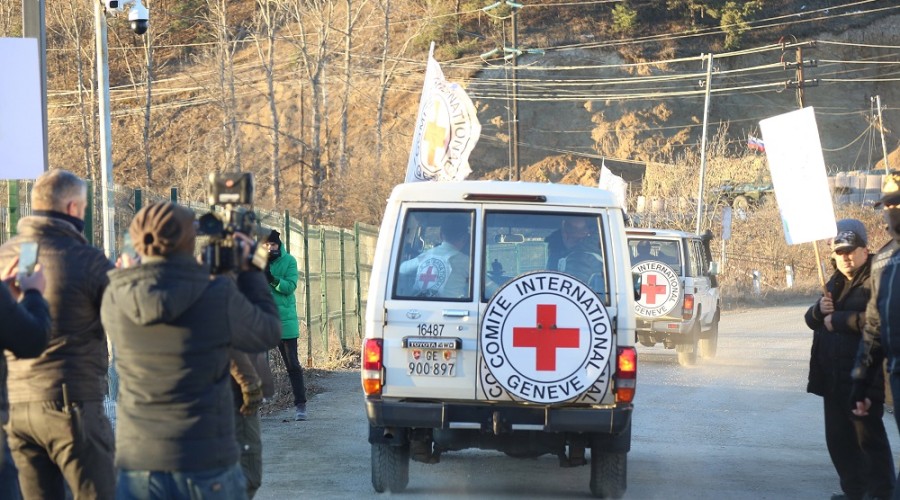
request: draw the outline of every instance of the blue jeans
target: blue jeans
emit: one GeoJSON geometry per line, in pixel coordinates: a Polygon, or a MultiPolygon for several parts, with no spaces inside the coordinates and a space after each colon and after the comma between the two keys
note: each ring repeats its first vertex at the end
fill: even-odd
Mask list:
{"type": "Polygon", "coordinates": [[[228,467],[194,472],[168,472],[119,469],[115,499],[128,500],[243,500],[247,500],[246,480],[239,463],[228,467]]]}

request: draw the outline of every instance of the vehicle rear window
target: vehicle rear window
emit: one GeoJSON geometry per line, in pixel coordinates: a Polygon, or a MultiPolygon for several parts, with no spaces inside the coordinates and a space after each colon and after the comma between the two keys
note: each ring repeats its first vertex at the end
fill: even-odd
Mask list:
{"type": "Polygon", "coordinates": [[[567,273],[587,284],[608,304],[608,283],[602,220],[594,214],[560,213],[555,214],[527,212],[497,211],[487,211],[485,215],[485,251],[483,300],[487,300],[508,281],[519,275],[535,271],[558,271],[567,273]]]}
{"type": "Polygon", "coordinates": [[[629,238],[628,242],[631,259],[633,265],[646,261],[658,261],[668,265],[674,270],[676,274],[681,275],[682,269],[679,247],[679,242],[675,240],[664,240],[649,238],[629,238]]]}
{"type": "Polygon", "coordinates": [[[472,211],[448,210],[411,210],[406,213],[403,230],[393,295],[398,299],[469,301],[472,296],[472,211]]]}

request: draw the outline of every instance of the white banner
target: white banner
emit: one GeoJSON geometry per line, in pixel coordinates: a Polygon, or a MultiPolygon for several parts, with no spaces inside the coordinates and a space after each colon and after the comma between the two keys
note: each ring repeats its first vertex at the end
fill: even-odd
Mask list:
{"type": "Polygon", "coordinates": [[[0,38],[0,83],[0,165],[0,179],[32,179],[42,174],[44,170],[43,120],[38,46],[36,38],[0,38]]]}
{"type": "Polygon", "coordinates": [[[623,178],[612,173],[605,164],[605,160],[602,160],[601,168],[598,180],[598,188],[612,192],[616,200],[619,204],[623,211],[627,213],[627,206],[626,202],[627,190],[627,184],[623,178]]]}
{"type": "Polygon", "coordinates": [[[760,126],[764,140],[766,153],[787,243],[791,245],[830,238],[837,234],[831,195],[828,185],[824,161],[813,108],[809,107],[762,120],[760,126]]]}
{"type": "Polygon", "coordinates": [[[481,128],[474,105],[460,85],[446,81],[438,63],[433,57],[433,46],[428,59],[424,86],[420,101],[406,177],[406,182],[464,180],[471,171],[468,162],[469,155],[480,137],[481,128]]]}

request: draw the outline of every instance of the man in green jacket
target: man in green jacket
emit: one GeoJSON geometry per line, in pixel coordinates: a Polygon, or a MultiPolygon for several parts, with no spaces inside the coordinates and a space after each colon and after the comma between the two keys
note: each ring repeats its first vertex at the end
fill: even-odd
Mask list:
{"type": "Polygon", "coordinates": [[[296,259],[284,251],[279,231],[273,230],[269,236],[266,243],[269,254],[269,263],[265,272],[277,306],[282,324],[282,332],[279,350],[283,359],[293,391],[295,408],[295,420],[302,421],[307,419],[306,404],[307,400],[302,367],[299,362],[298,353],[299,324],[294,293],[296,289],[298,280],[298,269],[296,259]]]}

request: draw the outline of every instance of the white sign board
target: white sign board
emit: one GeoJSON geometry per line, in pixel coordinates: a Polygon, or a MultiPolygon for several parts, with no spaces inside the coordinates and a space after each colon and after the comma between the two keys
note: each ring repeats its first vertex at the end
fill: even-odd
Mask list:
{"type": "Polygon", "coordinates": [[[0,82],[0,160],[0,179],[34,179],[44,172],[43,120],[38,46],[36,38],[0,38],[0,82]]]}
{"type": "Polygon", "coordinates": [[[787,243],[791,245],[830,238],[837,234],[831,195],[828,185],[824,161],[813,108],[809,107],[763,120],[759,124],[764,140],[766,153],[787,243]]]}

